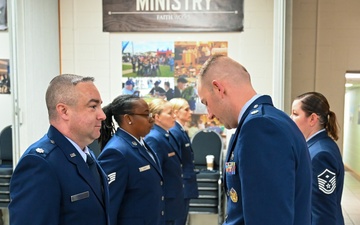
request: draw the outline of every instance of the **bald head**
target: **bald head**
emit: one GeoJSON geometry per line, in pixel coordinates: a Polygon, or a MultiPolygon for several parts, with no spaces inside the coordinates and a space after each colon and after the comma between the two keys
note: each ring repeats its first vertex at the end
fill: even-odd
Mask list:
{"type": "Polygon", "coordinates": [[[246,84],[251,85],[250,75],[246,69],[241,64],[226,56],[222,55],[213,55],[204,63],[200,71],[199,76],[199,81],[204,87],[210,85],[211,85],[211,81],[215,79],[220,80],[228,81],[229,85],[235,85],[246,84]]]}
{"type": "Polygon", "coordinates": [[[203,65],[198,77],[198,94],[202,103],[207,106],[208,116],[210,119],[217,118],[228,128],[233,128],[237,127],[237,120],[240,112],[244,104],[253,97],[256,93],[251,84],[250,76],[246,69],[242,65],[228,57],[223,55],[213,55],[203,65]]]}

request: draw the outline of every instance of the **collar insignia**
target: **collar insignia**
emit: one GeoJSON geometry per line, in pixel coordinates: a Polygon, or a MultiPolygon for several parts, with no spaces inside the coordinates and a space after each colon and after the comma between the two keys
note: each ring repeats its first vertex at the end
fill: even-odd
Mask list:
{"type": "Polygon", "coordinates": [[[35,151],[40,154],[44,154],[44,150],[41,148],[37,148],[35,151]]]}

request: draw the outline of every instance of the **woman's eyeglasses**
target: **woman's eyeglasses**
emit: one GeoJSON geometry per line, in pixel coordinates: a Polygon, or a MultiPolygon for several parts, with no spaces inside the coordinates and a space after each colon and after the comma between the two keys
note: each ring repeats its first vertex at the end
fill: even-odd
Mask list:
{"type": "Polygon", "coordinates": [[[153,117],[153,114],[152,113],[146,114],[142,114],[132,113],[127,115],[137,115],[141,116],[146,117],[149,119],[153,117]]]}

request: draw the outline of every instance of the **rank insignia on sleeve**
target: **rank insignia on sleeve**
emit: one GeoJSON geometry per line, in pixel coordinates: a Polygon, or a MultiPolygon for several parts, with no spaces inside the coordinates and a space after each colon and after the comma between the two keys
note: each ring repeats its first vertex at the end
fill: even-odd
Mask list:
{"type": "Polygon", "coordinates": [[[333,192],[336,188],[336,174],[327,169],[326,169],[319,175],[318,176],[318,184],[319,190],[326,194],[332,194],[333,192]]]}
{"type": "Polygon", "coordinates": [[[109,184],[116,180],[116,172],[111,172],[113,173],[108,174],[108,184],[109,184]]]}

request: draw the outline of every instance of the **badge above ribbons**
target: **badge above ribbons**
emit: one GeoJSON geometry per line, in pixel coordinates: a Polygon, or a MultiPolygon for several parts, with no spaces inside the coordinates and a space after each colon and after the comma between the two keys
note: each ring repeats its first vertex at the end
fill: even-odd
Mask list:
{"type": "Polygon", "coordinates": [[[236,190],[233,188],[231,188],[229,192],[229,194],[231,201],[235,203],[238,202],[238,196],[236,190]]]}
{"type": "Polygon", "coordinates": [[[321,191],[326,194],[332,194],[333,192],[336,188],[336,174],[327,169],[326,169],[319,175],[318,176],[318,186],[321,191]]]}

